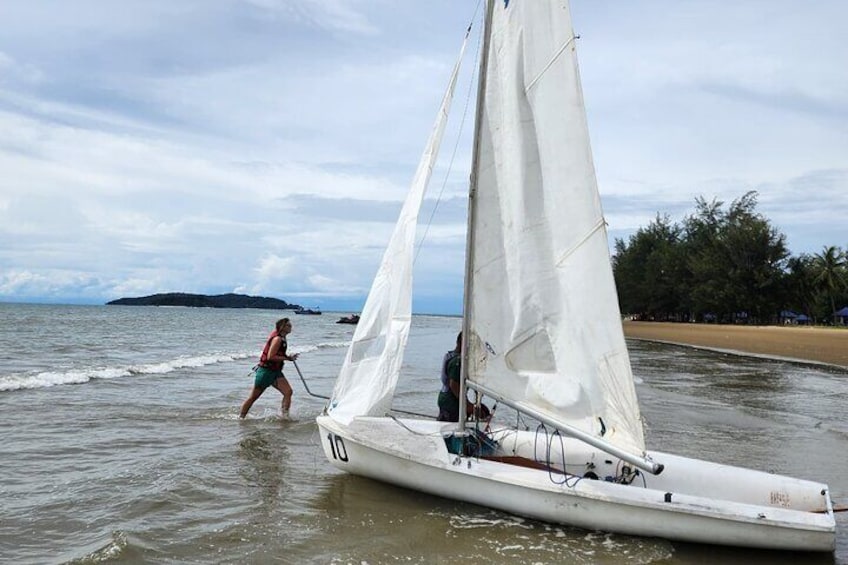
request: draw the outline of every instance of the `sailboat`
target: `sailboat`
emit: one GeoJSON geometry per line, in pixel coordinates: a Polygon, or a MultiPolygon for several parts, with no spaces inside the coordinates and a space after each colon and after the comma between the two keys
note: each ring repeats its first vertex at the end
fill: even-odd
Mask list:
{"type": "Polygon", "coordinates": [[[479,421],[444,422],[392,414],[392,403],[411,323],[414,238],[420,207],[441,139],[458,72],[455,66],[434,126],[371,289],[327,406],[317,418],[323,450],[331,465],[350,473],[531,518],[586,529],[712,544],[793,550],[834,551],[835,517],[827,484],[720,464],[647,449],[611,268],[607,235],[593,165],[568,3],[564,0],[488,0],[484,20],[469,201],[462,342],[461,399],[469,389],[538,422],[536,430],[516,426],[489,428],[479,421]]]}

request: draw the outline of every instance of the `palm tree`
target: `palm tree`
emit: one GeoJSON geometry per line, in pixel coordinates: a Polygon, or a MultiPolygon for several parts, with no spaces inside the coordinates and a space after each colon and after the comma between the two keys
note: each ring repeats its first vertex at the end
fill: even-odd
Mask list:
{"type": "Polygon", "coordinates": [[[846,264],[846,254],[839,247],[833,246],[824,246],[822,253],[814,255],[814,283],[829,299],[831,307],[831,315],[836,311],[835,300],[834,296],[841,290],[845,288],[846,284],[845,268],[846,264]]]}

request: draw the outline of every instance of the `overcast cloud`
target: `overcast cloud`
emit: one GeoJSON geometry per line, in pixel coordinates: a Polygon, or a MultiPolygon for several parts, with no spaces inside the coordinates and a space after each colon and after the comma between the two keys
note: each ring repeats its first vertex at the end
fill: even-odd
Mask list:
{"type": "MultiPolygon", "coordinates": [[[[0,2],[0,184],[0,300],[101,303],[114,298],[173,291],[260,294],[327,309],[360,309],[427,137],[476,0],[397,1],[393,0],[74,0],[26,2],[0,2]]],[[[842,38],[848,5],[838,0],[810,3],[756,0],[737,4],[704,0],[632,2],[573,0],[574,22],[596,168],[611,238],[626,238],[661,212],[676,220],[693,211],[696,196],[729,201],[757,189],[760,209],[787,237],[792,253],[819,252],[824,245],[848,246],[844,216],[848,208],[848,48],[842,38]]],[[[465,190],[470,158],[468,115],[452,169],[448,170],[470,86],[467,78],[457,89],[455,108],[423,215],[425,222],[442,194],[416,265],[416,311],[459,312],[461,301],[465,190]]]]}

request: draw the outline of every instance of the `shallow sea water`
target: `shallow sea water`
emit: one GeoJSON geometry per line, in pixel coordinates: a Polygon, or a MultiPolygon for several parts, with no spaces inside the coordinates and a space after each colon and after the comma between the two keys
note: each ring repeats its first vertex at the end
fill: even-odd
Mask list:
{"type": "MultiPolygon", "coordinates": [[[[294,325],[289,348],[302,353],[298,364],[311,392],[329,394],[353,328],[334,323],[338,315],[296,316],[280,311],[134,307],[0,305],[0,563],[445,563],[460,560],[475,563],[848,563],[848,515],[839,514],[838,550],[832,555],[793,554],[704,546],[594,532],[544,524],[481,507],[425,495],[338,472],[324,460],[314,420],[324,401],[308,395],[292,366],[285,371],[295,391],[292,422],[279,419],[279,393],[267,391],[244,422],[237,419],[238,407],[250,389],[249,371],[275,319],[290,315],[294,325]]],[[[848,444],[848,371],[707,352],[689,348],[628,341],[650,448],[828,482],[835,502],[848,505],[848,481],[843,472],[848,444]]],[[[426,413],[434,412],[439,360],[452,343],[461,321],[457,318],[415,316],[396,407],[426,413]]]]}

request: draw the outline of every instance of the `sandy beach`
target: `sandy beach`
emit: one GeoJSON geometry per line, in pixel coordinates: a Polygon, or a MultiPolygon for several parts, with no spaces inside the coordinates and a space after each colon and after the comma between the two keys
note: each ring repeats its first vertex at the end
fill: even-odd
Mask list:
{"type": "Polygon", "coordinates": [[[839,328],[724,325],[683,323],[637,322],[626,320],[623,325],[626,337],[680,344],[741,353],[771,356],[835,365],[848,368],[848,328],[839,328]]]}

